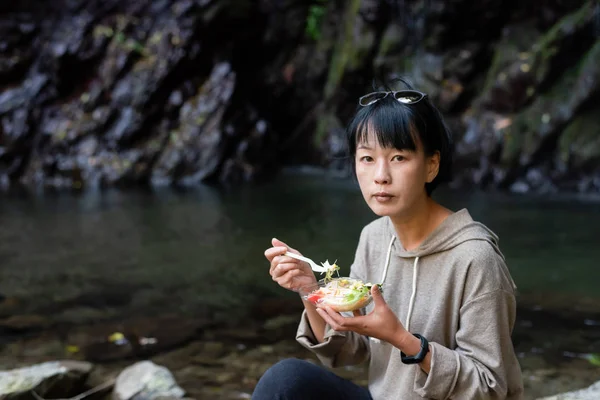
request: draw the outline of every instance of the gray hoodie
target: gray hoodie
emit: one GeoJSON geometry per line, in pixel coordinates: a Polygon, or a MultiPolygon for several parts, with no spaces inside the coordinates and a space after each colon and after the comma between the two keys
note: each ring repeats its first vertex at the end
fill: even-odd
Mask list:
{"type": "MultiPolygon", "coordinates": [[[[467,210],[463,209],[451,215],[430,234],[417,249],[408,252],[403,248],[388,217],[380,217],[362,229],[350,276],[373,283],[384,282],[384,299],[410,332],[423,334],[431,344],[431,369],[428,375],[417,365],[406,365],[401,362],[399,350],[388,343],[349,332],[337,332],[326,326],[324,343],[317,343],[304,311],[296,337],[299,343],[314,352],[325,365],[333,368],[369,362],[369,389],[374,399],[522,399],[523,389],[520,365],[515,354],[511,338],[516,313],[515,286],[498,246],[498,237],[484,225],[473,220],[467,210]]],[[[372,304],[367,307],[366,312],[372,311],[372,304]]]]}

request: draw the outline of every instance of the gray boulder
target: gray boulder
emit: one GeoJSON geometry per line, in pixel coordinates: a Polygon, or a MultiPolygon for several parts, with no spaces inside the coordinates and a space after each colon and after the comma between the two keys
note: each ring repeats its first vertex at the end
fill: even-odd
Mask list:
{"type": "Polygon", "coordinates": [[[57,361],[47,362],[26,367],[4,371],[0,371],[0,399],[22,400],[32,398],[31,390],[35,391],[40,397],[65,398],[72,397],[80,393],[84,387],[86,379],[93,367],[92,363],[76,361],[67,360],[63,361],[57,361]]]}
{"type": "Polygon", "coordinates": [[[117,377],[113,393],[113,400],[155,400],[161,397],[178,398],[182,398],[185,393],[183,389],[177,385],[172,374],[167,368],[157,365],[150,361],[142,361],[125,368],[117,377]]]}
{"type": "Polygon", "coordinates": [[[575,391],[568,392],[538,399],[539,400],[596,400],[600,399],[600,380],[587,388],[575,391]]]}

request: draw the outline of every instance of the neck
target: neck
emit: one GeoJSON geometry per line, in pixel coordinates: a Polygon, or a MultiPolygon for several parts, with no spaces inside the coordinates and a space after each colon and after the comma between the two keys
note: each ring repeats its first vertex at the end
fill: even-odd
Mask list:
{"type": "Polygon", "coordinates": [[[451,212],[434,201],[431,197],[427,196],[426,201],[419,201],[416,206],[403,216],[392,216],[390,217],[400,241],[405,250],[410,251],[416,249],[429,235],[451,212]]]}

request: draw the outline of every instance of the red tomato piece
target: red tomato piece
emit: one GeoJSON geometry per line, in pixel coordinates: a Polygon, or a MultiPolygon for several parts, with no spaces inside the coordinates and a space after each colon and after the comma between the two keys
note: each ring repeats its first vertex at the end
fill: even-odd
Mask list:
{"type": "Polygon", "coordinates": [[[322,294],[318,293],[312,293],[307,296],[307,300],[313,303],[317,303],[323,296],[322,294]]]}

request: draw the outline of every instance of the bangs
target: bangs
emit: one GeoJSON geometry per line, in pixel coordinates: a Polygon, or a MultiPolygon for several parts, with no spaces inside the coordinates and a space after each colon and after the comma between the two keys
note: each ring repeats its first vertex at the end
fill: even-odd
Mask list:
{"type": "Polygon", "coordinates": [[[413,121],[415,116],[410,108],[402,105],[390,98],[381,100],[372,106],[360,109],[348,127],[349,143],[351,155],[355,156],[357,145],[361,143],[368,143],[369,137],[375,137],[379,145],[384,148],[395,148],[399,150],[405,150],[416,151],[417,147],[416,142],[418,139],[413,121]]]}
{"type": "MultiPolygon", "coordinates": [[[[361,105],[362,100],[366,95],[361,97],[353,118],[347,126],[346,134],[348,151],[352,169],[356,172],[356,149],[359,144],[366,144],[370,141],[377,141],[372,145],[378,145],[383,148],[409,151],[414,152],[421,151],[428,157],[439,153],[439,166],[437,174],[432,181],[424,184],[425,190],[429,196],[440,183],[450,182],[452,178],[454,144],[451,133],[440,112],[429,100],[426,95],[414,103],[404,103],[396,99],[394,95],[390,96],[391,90],[386,87],[384,91],[389,92],[383,97],[379,94],[373,95],[372,99],[361,105]]],[[[400,79],[408,89],[413,90],[404,80],[400,79]]]]}

